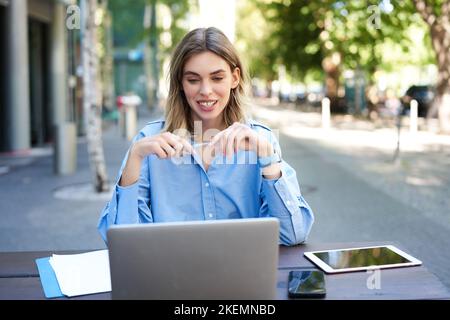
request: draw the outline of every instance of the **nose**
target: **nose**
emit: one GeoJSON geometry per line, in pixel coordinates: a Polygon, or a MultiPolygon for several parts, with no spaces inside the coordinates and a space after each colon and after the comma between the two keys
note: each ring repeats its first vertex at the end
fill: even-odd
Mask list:
{"type": "Polygon", "coordinates": [[[204,96],[209,96],[212,91],[212,88],[209,82],[210,81],[202,81],[202,83],[200,89],[200,94],[204,96]]]}

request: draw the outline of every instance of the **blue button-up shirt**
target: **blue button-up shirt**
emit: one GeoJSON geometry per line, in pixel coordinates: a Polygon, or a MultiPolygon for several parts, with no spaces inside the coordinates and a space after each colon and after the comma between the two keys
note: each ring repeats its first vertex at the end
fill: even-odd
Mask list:
{"type": "MultiPolygon", "coordinates": [[[[222,155],[215,156],[206,172],[197,155],[187,155],[177,161],[173,159],[159,159],[154,153],[143,159],[139,181],[131,185],[124,187],[118,184],[128,156],[128,151],[122,164],[117,180],[113,196],[102,211],[98,225],[98,229],[105,242],[108,226],[115,224],[127,224],[176,221],[274,217],[280,220],[280,243],[286,245],[298,244],[305,241],[311,229],[314,219],[313,212],[301,194],[295,170],[283,160],[281,164],[282,176],[278,179],[265,179],[262,175],[262,169],[258,166],[256,152],[240,150],[231,160],[222,155]]],[[[259,134],[263,134],[272,144],[275,150],[281,155],[279,143],[272,131],[267,127],[251,120],[247,124],[259,134]]],[[[164,119],[148,123],[133,140],[136,141],[142,138],[158,134],[164,126],[164,119]]]]}

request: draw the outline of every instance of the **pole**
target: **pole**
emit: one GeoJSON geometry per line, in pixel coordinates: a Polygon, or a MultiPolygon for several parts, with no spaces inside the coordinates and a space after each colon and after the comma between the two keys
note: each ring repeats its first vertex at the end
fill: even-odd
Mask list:
{"type": "Polygon", "coordinates": [[[400,149],[400,141],[401,123],[401,112],[399,112],[397,116],[396,122],[397,130],[397,140],[396,151],[395,149],[393,160],[394,164],[398,164],[399,163],[400,149]]]}
{"type": "Polygon", "coordinates": [[[322,101],[322,128],[325,129],[329,129],[330,127],[330,99],[326,97],[322,101]]]}
{"type": "Polygon", "coordinates": [[[418,103],[414,98],[410,103],[410,133],[417,133],[418,129],[418,103]]]}
{"type": "Polygon", "coordinates": [[[7,70],[5,85],[7,96],[7,103],[8,107],[1,106],[1,113],[3,126],[0,130],[2,147],[5,151],[11,151],[26,150],[31,147],[30,105],[29,78],[28,35],[28,1],[24,0],[19,0],[15,1],[9,1],[9,5],[5,8],[6,18],[5,24],[2,20],[2,28],[6,27],[8,31],[5,34],[6,48],[2,46],[2,50],[7,50],[7,61],[4,68],[7,70]]]}

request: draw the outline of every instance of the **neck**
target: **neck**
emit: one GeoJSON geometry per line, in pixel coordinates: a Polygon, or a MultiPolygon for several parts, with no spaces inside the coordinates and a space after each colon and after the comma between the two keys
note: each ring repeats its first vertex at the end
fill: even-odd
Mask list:
{"type": "Polygon", "coordinates": [[[216,132],[226,129],[226,127],[225,123],[221,117],[217,117],[219,118],[209,120],[205,120],[195,119],[194,117],[194,133],[195,135],[194,140],[198,142],[210,141],[212,139],[211,134],[213,134],[214,135],[218,133],[216,132]],[[199,122],[201,122],[201,127],[197,127],[199,122]],[[201,132],[202,136],[198,136],[201,132]],[[210,134],[204,134],[209,132],[210,134]]]}

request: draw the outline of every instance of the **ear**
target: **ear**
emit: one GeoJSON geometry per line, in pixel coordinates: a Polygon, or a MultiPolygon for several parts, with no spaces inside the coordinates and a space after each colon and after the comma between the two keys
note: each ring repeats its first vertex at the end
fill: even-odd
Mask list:
{"type": "Polygon", "coordinates": [[[232,86],[231,84],[232,89],[234,89],[239,85],[240,79],[240,70],[237,66],[232,72],[232,86]]]}

